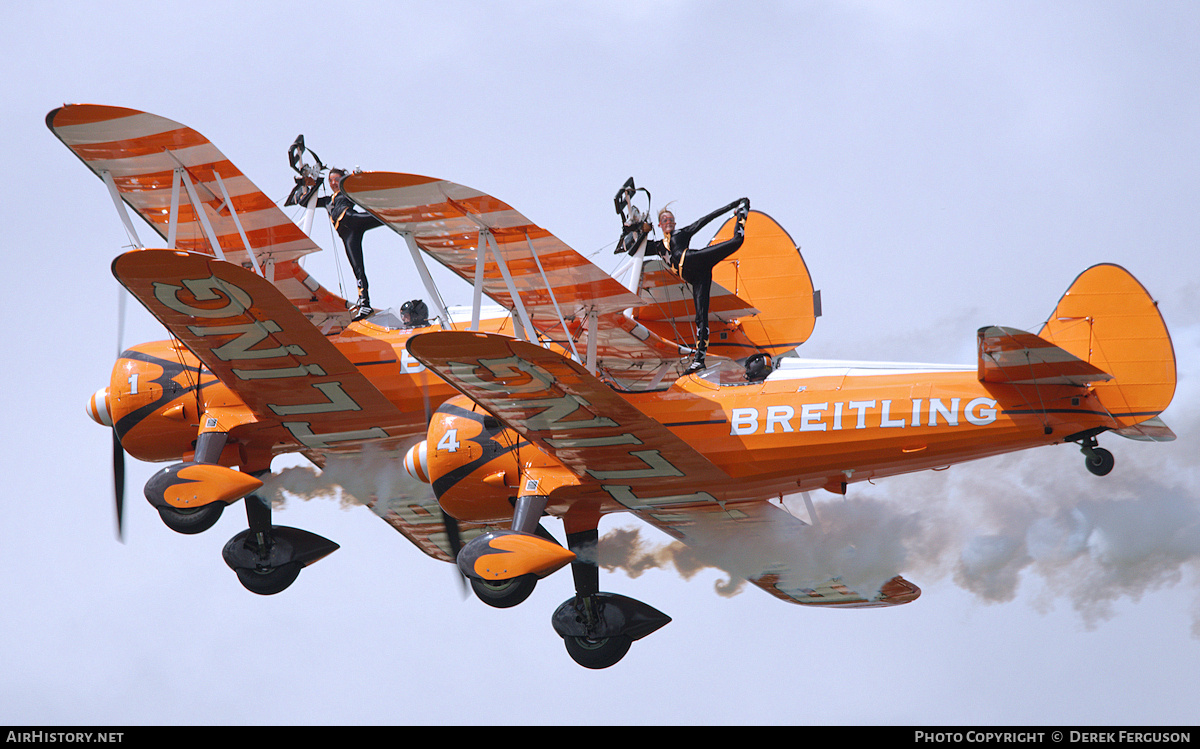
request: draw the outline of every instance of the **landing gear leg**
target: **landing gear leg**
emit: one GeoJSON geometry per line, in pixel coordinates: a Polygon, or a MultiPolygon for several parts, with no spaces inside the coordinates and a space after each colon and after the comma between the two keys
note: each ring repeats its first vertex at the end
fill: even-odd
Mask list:
{"type": "Polygon", "coordinates": [[[268,500],[255,493],[244,498],[249,528],[234,536],[225,546],[222,553],[227,565],[234,570],[243,586],[258,595],[272,595],[283,591],[293,583],[303,567],[320,559],[339,548],[337,544],[322,537],[299,529],[271,524],[272,511],[268,500]]]}
{"type": "Polygon", "coordinates": [[[627,597],[599,591],[599,570],[596,555],[599,531],[594,528],[567,534],[568,548],[577,554],[580,561],[571,562],[577,595],[562,604],[552,616],[552,626],[562,638],[568,653],[575,662],[587,668],[602,669],[614,665],[626,655],[632,642],[648,635],[670,622],[670,617],[643,603],[627,597]]]}

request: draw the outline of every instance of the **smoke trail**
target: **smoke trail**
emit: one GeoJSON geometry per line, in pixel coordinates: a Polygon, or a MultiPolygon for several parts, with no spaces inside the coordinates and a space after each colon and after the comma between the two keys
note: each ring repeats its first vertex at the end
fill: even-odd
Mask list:
{"type": "Polygon", "coordinates": [[[317,499],[337,499],[343,508],[361,505],[369,507],[383,517],[392,503],[415,498],[434,503],[431,486],[409,476],[402,465],[406,449],[386,450],[368,444],[361,453],[356,455],[330,455],[322,470],[304,466],[286,468],[266,479],[261,492],[277,507],[284,507],[289,496],[306,501],[317,499]]]}
{"type": "MultiPolygon", "coordinates": [[[[1100,478],[1087,473],[1073,446],[1064,446],[1047,457],[1033,454],[990,460],[964,468],[954,477],[926,474],[890,479],[875,487],[853,487],[850,497],[815,502],[817,525],[797,530],[790,522],[757,530],[752,537],[699,530],[697,543],[654,546],[643,541],[636,529],[615,529],[600,539],[600,565],[638,576],[648,569],[674,566],[686,580],[704,565],[730,573],[732,581],[718,584],[723,596],[741,591],[741,581],[781,563],[789,568],[790,584],[803,585],[839,577],[851,588],[869,594],[897,573],[921,584],[946,577],[984,602],[1001,603],[1015,599],[1022,584],[1039,580],[1043,588],[1034,605],[1044,609],[1060,598],[1069,601],[1089,628],[1111,616],[1113,604],[1122,598],[1136,601],[1147,592],[1185,583],[1194,594],[1200,591],[1200,497],[1194,468],[1169,460],[1124,461],[1111,476],[1100,478]]],[[[1200,638],[1200,608],[1192,632],[1200,638]]]]}

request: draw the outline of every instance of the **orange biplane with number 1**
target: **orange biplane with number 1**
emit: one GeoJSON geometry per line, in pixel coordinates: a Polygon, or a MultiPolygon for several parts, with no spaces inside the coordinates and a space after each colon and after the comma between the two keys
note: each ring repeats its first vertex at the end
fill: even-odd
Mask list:
{"type": "MultiPolygon", "coordinates": [[[[123,445],[144,459],[184,461],[153,478],[146,492],[167,519],[201,514],[246,496],[251,528],[226,545],[226,559],[246,585],[263,593],[336,546],[311,534],[272,525],[253,493],[275,454],[296,450],[314,459],[376,445],[404,455],[408,472],[431,485],[434,499],[380,498],[375,509],[434,557],[455,561],[481,600],[501,608],[521,603],[539,579],[570,564],[577,591],[551,617],[572,658],[588,668],[607,668],[670,618],[645,603],[600,590],[596,548],[601,516],[629,511],[721,565],[723,549],[738,549],[734,571],[784,601],[831,608],[891,606],[913,601],[921,592],[895,570],[881,578],[854,574],[804,557],[807,524],[770,500],[822,488],[842,495],[852,483],[1056,443],[1077,442],[1092,473],[1106,475],[1115,459],[1097,440],[1104,433],[1158,442],[1175,438],[1158,416],[1174,397],[1175,363],[1170,338],[1154,301],[1130,273],[1115,265],[1096,265],[1079,275],[1037,334],[995,325],[978,330],[978,360],[967,366],[815,361],[784,356],[810,335],[820,305],[796,246],[768,215],[751,212],[742,249],[714,271],[711,353],[724,356],[697,375],[680,376],[690,346],[691,298],[673,275],[639,250],[624,284],[602,272],[498,199],[453,183],[414,175],[366,172],[345,178],[343,190],[406,239],[415,261],[430,256],[475,285],[472,323],[396,332],[368,322],[345,325],[340,299],[330,304],[313,283],[307,296],[261,272],[266,251],[227,232],[224,262],[199,240],[190,252],[142,249],[117,257],[113,273],[174,334],[176,341],[125,353],[95,411],[107,408],[123,445]],[[509,327],[481,330],[478,313],[482,293],[511,311],[509,327]],[[565,547],[542,527],[546,515],[563,520],[565,547]]],[[[211,222],[238,208],[237,195],[191,205],[211,222]]],[[[51,128],[99,172],[99,168],[55,124],[69,107],[51,113],[51,128]]],[[[282,252],[273,262],[284,278],[300,277],[282,252]]],[[[160,213],[171,171],[157,170],[160,213]]],[[[205,170],[189,167],[177,182],[201,181],[205,170]]],[[[117,173],[104,181],[130,204],[117,173]]]]}

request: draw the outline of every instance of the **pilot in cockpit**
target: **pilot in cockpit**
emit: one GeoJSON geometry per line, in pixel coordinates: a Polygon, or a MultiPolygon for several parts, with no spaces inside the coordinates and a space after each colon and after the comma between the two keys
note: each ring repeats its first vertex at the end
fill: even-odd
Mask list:
{"type": "Polygon", "coordinates": [[[401,320],[404,328],[413,328],[428,327],[429,323],[427,306],[423,300],[415,299],[404,303],[401,308],[401,320]]]}

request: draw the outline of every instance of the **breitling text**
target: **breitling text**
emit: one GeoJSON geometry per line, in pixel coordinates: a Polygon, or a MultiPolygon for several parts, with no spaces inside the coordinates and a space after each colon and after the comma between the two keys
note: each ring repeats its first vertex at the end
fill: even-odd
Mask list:
{"type": "Polygon", "coordinates": [[[731,435],[742,435],[877,428],[896,428],[958,426],[963,421],[976,426],[985,426],[997,420],[997,400],[984,397],[975,398],[962,405],[962,398],[954,397],[945,402],[940,398],[901,400],[854,400],[843,402],[806,403],[798,406],[786,405],[769,405],[761,409],[756,407],[734,408],[730,412],[731,435]]]}

